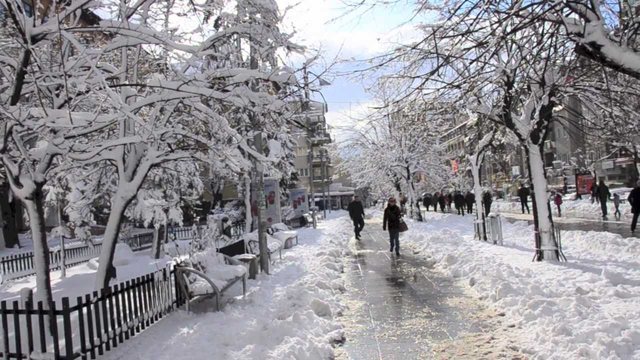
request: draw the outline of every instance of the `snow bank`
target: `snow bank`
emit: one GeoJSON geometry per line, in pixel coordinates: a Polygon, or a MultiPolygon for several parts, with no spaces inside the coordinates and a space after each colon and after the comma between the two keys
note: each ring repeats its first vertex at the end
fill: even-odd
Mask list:
{"type": "Polygon", "coordinates": [[[533,229],[524,222],[512,224],[504,223],[505,246],[500,247],[473,239],[472,217],[427,213],[425,223],[409,223],[410,231],[400,238],[406,247],[423,256],[436,268],[466,284],[476,296],[505,313],[513,329],[514,341],[535,359],[575,359],[579,358],[602,359],[640,359],[640,238],[625,239],[611,233],[573,231],[563,232],[563,244],[569,263],[532,262],[533,229]]]}
{"type": "MultiPolygon", "coordinates": [[[[598,220],[602,219],[602,214],[600,204],[595,202],[591,204],[591,200],[584,195],[585,199],[579,200],[565,200],[561,206],[563,218],[581,218],[598,220]]],[[[520,201],[516,202],[497,200],[492,203],[492,212],[501,213],[521,213],[521,208],[520,201]]],[[[631,208],[626,200],[627,196],[624,193],[621,197],[620,212],[621,210],[621,220],[630,222],[632,218],[631,208]]],[[[615,209],[613,201],[607,202],[608,208],[608,217],[610,220],[615,219],[614,214],[615,209]]],[[[556,217],[556,209],[554,204],[552,204],[552,212],[556,217]]],[[[533,211],[531,202],[529,202],[529,208],[533,211]]]]}
{"type": "MultiPolygon", "coordinates": [[[[238,296],[220,312],[194,314],[180,311],[171,315],[130,341],[125,343],[106,355],[107,359],[218,359],[331,359],[334,355],[332,344],[344,336],[336,317],[344,310],[339,296],[345,289],[341,275],[343,270],[342,257],[352,227],[348,219],[340,218],[320,223],[318,229],[307,228],[299,230],[300,245],[284,253],[283,260],[276,262],[272,269],[272,275],[259,275],[257,280],[248,280],[248,293],[245,299],[238,296]]],[[[240,285],[229,290],[240,292],[240,285]]]]}

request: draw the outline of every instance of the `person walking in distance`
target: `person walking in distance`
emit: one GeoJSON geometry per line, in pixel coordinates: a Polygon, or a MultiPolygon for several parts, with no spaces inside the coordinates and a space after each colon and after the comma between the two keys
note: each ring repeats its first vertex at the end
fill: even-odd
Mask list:
{"type": "Polygon", "coordinates": [[[603,220],[607,220],[607,200],[611,198],[611,194],[608,187],[605,183],[604,180],[600,180],[600,181],[598,185],[596,193],[596,197],[600,202],[602,213],[603,220]]]}
{"type": "Polygon", "coordinates": [[[383,231],[388,229],[389,233],[390,243],[390,251],[393,252],[395,248],[396,255],[400,256],[399,251],[399,240],[401,215],[401,210],[396,204],[396,199],[392,197],[388,200],[387,208],[386,206],[383,217],[383,231]]]}
{"type": "Polygon", "coordinates": [[[446,200],[445,197],[444,193],[441,193],[439,197],[438,198],[438,203],[440,207],[442,213],[446,212],[445,211],[446,200]]]}
{"type": "Polygon", "coordinates": [[[560,216],[561,218],[561,205],[563,202],[562,197],[559,192],[555,192],[557,193],[554,196],[554,202],[557,208],[559,218],[560,216]]]}
{"type": "Polygon", "coordinates": [[[621,199],[620,198],[619,194],[615,193],[613,196],[613,201],[615,210],[614,215],[616,219],[616,220],[620,220],[621,216],[621,213],[619,209],[621,199]]]}
{"type": "Polygon", "coordinates": [[[528,198],[530,194],[530,190],[527,188],[522,184],[518,191],[518,195],[520,199],[522,211],[523,215],[526,207],[526,209],[528,214],[530,214],[530,210],[528,204],[528,198]]]}
{"type": "Polygon", "coordinates": [[[354,224],[354,230],[356,239],[360,240],[361,238],[360,234],[365,225],[364,218],[365,214],[364,211],[363,206],[357,194],[349,204],[348,209],[349,215],[354,224]]]}
{"type": "Polygon", "coordinates": [[[454,205],[458,215],[460,215],[464,216],[465,212],[465,199],[461,192],[457,191],[456,191],[453,199],[454,201],[454,205]]]}
{"type": "Polygon", "coordinates": [[[467,211],[468,214],[472,214],[473,210],[473,206],[475,201],[475,194],[470,191],[469,190],[466,194],[465,199],[466,203],[467,211]]]}
{"type": "Polygon", "coordinates": [[[627,200],[631,206],[631,210],[633,214],[631,225],[631,232],[635,232],[636,227],[640,213],[640,180],[638,180],[634,189],[630,193],[627,200]]]}
{"type": "Polygon", "coordinates": [[[490,190],[486,190],[482,196],[482,203],[484,207],[484,212],[486,218],[489,215],[492,202],[492,194],[490,190]]]}

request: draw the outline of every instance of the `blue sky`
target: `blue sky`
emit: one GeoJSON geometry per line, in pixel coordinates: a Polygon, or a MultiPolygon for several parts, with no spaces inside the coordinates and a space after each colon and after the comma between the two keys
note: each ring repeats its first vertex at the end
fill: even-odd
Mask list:
{"type": "MultiPolygon", "coordinates": [[[[323,63],[331,63],[336,57],[343,62],[333,68],[332,74],[325,76],[332,84],[321,89],[329,107],[327,117],[329,124],[336,127],[352,122],[350,118],[362,117],[368,106],[372,104],[372,98],[365,91],[364,85],[360,80],[344,76],[361,66],[348,60],[364,60],[380,54],[399,42],[408,43],[417,34],[414,25],[406,23],[413,15],[412,1],[400,1],[393,6],[377,7],[372,9],[360,8],[350,13],[342,0],[278,0],[281,11],[285,11],[288,5],[300,3],[285,13],[285,31],[296,31],[295,41],[312,49],[320,49],[323,63]]],[[[322,70],[323,64],[311,70],[317,72],[322,70]]],[[[315,95],[314,100],[322,101],[321,96],[315,95]]],[[[365,82],[372,82],[376,79],[368,78],[365,82]]]]}

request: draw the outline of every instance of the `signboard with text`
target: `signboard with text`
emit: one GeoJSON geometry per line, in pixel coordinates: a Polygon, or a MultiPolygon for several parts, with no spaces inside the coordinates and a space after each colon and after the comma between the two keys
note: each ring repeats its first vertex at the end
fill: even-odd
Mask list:
{"type": "Polygon", "coordinates": [[[290,189],[290,204],[295,213],[301,215],[309,212],[308,198],[306,189],[290,189]]]}
{"type": "Polygon", "coordinates": [[[280,195],[280,188],[279,183],[277,179],[269,178],[264,178],[264,189],[266,212],[266,221],[269,226],[273,224],[281,222],[280,195]]]}
{"type": "Polygon", "coordinates": [[[586,195],[590,194],[592,187],[594,183],[594,179],[592,175],[576,175],[576,188],[577,194],[582,195],[586,195]]]}

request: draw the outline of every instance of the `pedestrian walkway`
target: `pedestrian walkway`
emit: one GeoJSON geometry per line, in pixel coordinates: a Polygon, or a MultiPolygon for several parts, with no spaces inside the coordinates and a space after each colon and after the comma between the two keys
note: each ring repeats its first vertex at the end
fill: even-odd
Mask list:
{"type": "MultiPolygon", "coordinates": [[[[556,217],[554,211],[554,216],[553,218],[554,224],[564,231],[573,231],[577,230],[586,231],[594,231],[615,233],[621,235],[623,238],[636,237],[640,236],[638,233],[633,234],[630,229],[630,223],[627,221],[605,220],[607,221],[584,218],[566,217],[556,217]]],[[[526,221],[533,225],[533,214],[526,214],[506,212],[501,212],[501,215],[511,222],[516,221],[526,221]]]]}
{"type": "Polygon", "coordinates": [[[387,233],[382,231],[379,219],[368,222],[364,229],[362,239],[356,242],[354,254],[345,268],[348,292],[346,302],[349,308],[343,316],[347,341],[338,352],[338,359],[491,359],[498,358],[517,359],[522,357],[505,341],[509,326],[501,323],[503,318],[481,305],[470,297],[450,279],[429,268],[422,259],[403,246],[401,237],[401,254],[399,258],[389,252],[387,233]]]}

